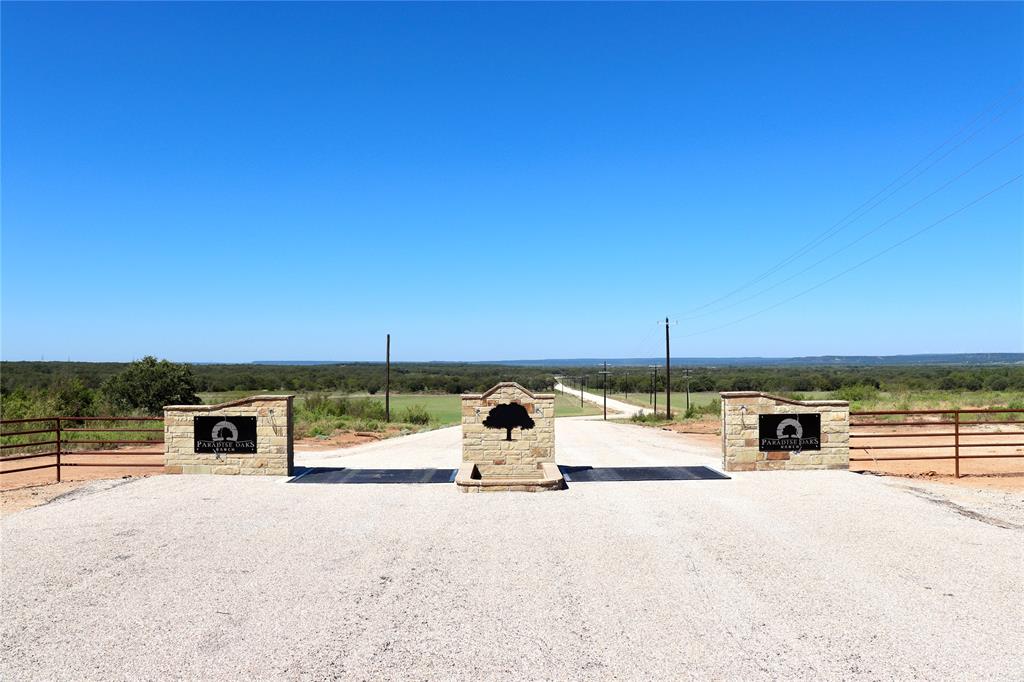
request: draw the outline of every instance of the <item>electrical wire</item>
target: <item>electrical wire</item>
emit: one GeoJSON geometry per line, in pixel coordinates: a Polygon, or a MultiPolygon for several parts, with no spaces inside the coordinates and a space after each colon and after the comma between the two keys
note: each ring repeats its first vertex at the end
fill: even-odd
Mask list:
{"type": "Polygon", "coordinates": [[[875,233],[894,221],[902,217],[924,202],[950,186],[1024,138],[1024,133],[1020,133],[1009,141],[974,164],[886,220],[839,248],[786,278],[778,281],[752,295],[708,312],[701,313],[681,318],[685,320],[701,318],[734,308],[777,288],[836,256],[875,233]]]}
{"type": "Polygon", "coordinates": [[[750,314],[720,325],[706,329],[682,335],[677,338],[687,338],[719,330],[734,325],[765,313],[788,303],[830,283],[843,276],[873,261],[933,228],[943,223],[1013,183],[1021,180],[1024,174],[1020,174],[979,196],[948,214],[850,267],[796,294],[767,307],[750,314]]]}
{"type": "Polygon", "coordinates": [[[694,308],[684,311],[683,315],[687,315],[703,310],[729,298],[750,286],[761,281],[824,241],[834,236],[854,222],[894,195],[976,136],[1008,113],[1011,107],[1019,102],[1021,98],[1017,98],[993,118],[969,135],[891,192],[877,201],[875,200],[916,170],[930,158],[970,128],[984,116],[1001,105],[1005,99],[1021,87],[1024,82],[1019,82],[987,105],[967,123],[919,160],[912,166],[821,234],[761,274],[718,297],[694,308]]]}

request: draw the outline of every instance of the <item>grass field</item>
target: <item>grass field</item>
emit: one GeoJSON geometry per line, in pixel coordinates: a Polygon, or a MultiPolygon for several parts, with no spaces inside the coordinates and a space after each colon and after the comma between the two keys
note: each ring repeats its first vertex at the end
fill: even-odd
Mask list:
{"type": "MultiPolygon", "coordinates": [[[[414,406],[422,406],[430,416],[431,425],[438,426],[458,424],[461,419],[461,403],[459,395],[443,394],[393,394],[390,399],[392,422],[402,423],[407,409],[414,406]]],[[[594,415],[601,413],[600,407],[587,403],[581,408],[578,400],[557,393],[555,404],[556,417],[594,415]]],[[[199,394],[205,404],[213,404],[236,400],[255,393],[247,391],[231,391],[199,394]]],[[[370,398],[383,404],[385,397],[381,394],[371,395],[366,394],[348,395],[336,393],[331,394],[330,398],[370,398]]],[[[296,397],[296,405],[300,406],[304,399],[303,394],[296,397]]]]}
{"type": "MultiPolygon", "coordinates": [[[[443,394],[439,395],[429,394],[403,394],[391,396],[392,414],[400,418],[403,407],[417,405],[423,405],[431,415],[432,419],[439,424],[458,424],[461,419],[461,401],[458,395],[443,394]]],[[[577,401],[568,396],[556,394],[555,411],[556,417],[593,415],[600,414],[601,409],[587,402],[582,409],[577,401]]],[[[383,396],[379,395],[371,396],[383,402],[383,396]]]]}
{"type": "MultiPolygon", "coordinates": [[[[636,405],[646,407],[652,407],[651,397],[649,393],[629,393],[627,398],[626,394],[609,392],[607,397],[636,405]]],[[[713,400],[720,396],[717,392],[690,392],[690,405],[700,406],[709,404],[713,400]]],[[[673,392],[671,397],[672,401],[673,411],[685,409],[686,401],[686,392],[673,392]]],[[[657,404],[659,411],[665,408],[665,394],[662,390],[657,396],[657,404]]],[[[587,391],[598,395],[602,395],[600,388],[587,391]]]]}

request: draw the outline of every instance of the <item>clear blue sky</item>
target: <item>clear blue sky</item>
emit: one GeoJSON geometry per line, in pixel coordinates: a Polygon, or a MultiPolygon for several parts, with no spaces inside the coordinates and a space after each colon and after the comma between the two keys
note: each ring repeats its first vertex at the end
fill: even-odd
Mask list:
{"type": "Polygon", "coordinates": [[[674,356],[874,354],[1024,350],[1024,197],[1020,180],[882,256],[801,296],[793,297],[934,222],[1023,172],[1021,140],[882,227],[884,223],[1024,132],[1024,8],[1023,4],[525,4],[2,4],[2,356],[6,359],[124,360],[151,354],[183,361],[244,361],[256,359],[379,359],[389,330],[398,360],[644,356],[661,352],[658,318],[673,317],[674,356]],[[928,170],[839,233],[738,294],[696,311],[806,246],[980,115],[974,124],[918,167],[928,170]],[[822,264],[813,262],[875,230],[822,264]]]}

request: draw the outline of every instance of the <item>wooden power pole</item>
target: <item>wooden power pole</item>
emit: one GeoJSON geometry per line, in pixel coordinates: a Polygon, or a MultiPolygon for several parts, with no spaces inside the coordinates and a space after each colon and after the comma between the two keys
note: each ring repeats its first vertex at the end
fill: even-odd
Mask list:
{"type": "Polygon", "coordinates": [[[690,368],[686,367],[684,370],[685,381],[686,401],[686,412],[688,416],[690,409],[690,397],[689,388],[690,368]]]}
{"type": "Polygon", "coordinates": [[[386,365],[385,398],[385,402],[386,422],[390,422],[390,334],[388,333],[386,337],[386,365]]]}
{"type": "Polygon", "coordinates": [[[671,394],[670,371],[670,356],[669,333],[669,318],[665,317],[665,334],[666,356],[666,416],[670,421],[672,416],[671,409],[671,394]]]}
{"type": "Polygon", "coordinates": [[[656,387],[657,373],[657,365],[651,365],[648,367],[652,370],[651,389],[651,401],[653,405],[653,411],[656,418],[657,415],[657,391],[656,387]]]}
{"type": "Polygon", "coordinates": [[[607,421],[607,382],[609,373],[607,369],[607,362],[604,362],[604,370],[598,373],[602,374],[603,397],[603,419],[607,421]]]}

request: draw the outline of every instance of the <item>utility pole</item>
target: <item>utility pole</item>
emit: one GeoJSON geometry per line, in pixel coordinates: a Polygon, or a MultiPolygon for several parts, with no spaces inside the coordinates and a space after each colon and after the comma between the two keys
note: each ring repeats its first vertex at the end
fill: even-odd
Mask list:
{"type": "Polygon", "coordinates": [[[390,422],[390,334],[388,333],[386,337],[386,373],[385,402],[386,422],[390,422]]]}
{"type": "Polygon", "coordinates": [[[669,318],[665,317],[665,334],[666,356],[666,416],[670,421],[672,417],[671,408],[671,393],[670,370],[670,356],[669,333],[669,318]]]}
{"type": "Polygon", "coordinates": [[[652,371],[651,396],[653,407],[654,415],[657,416],[657,394],[656,389],[657,373],[658,365],[650,365],[649,367],[652,371]]]}
{"type": "Polygon", "coordinates": [[[690,368],[686,367],[684,370],[685,381],[686,401],[686,413],[689,414],[690,408],[689,382],[690,374],[690,368]]]}
{"type": "Polygon", "coordinates": [[[583,394],[583,381],[584,377],[582,375],[578,377],[578,384],[580,395],[580,406],[582,409],[584,405],[583,394]]]}
{"type": "Polygon", "coordinates": [[[604,370],[598,373],[602,374],[603,397],[603,419],[607,421],[607,381],[609,373],[607,369],[607,362],[604,362],[604,370]]]}
{"type": "Polygon", "coordinates": [[[629,379],[629,374],[628,370],[624,372],[624,391],[625,393],[624,398],[627,403],[628,401],[629,379]]]}

